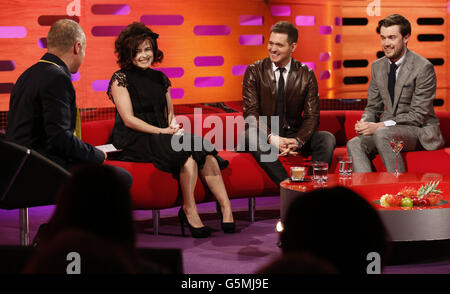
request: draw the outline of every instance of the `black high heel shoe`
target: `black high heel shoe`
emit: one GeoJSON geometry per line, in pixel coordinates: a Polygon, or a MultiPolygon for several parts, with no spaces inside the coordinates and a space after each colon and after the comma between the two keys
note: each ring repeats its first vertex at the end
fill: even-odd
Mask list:
{"type": "Polygon", "coordinates": [[[220,217],[222,230],[225,232],[223,233],[230,233],[228,234],[234,233],[236,232],[235,223],[236,222],[223,222],[223,216],[220,205],[217,201],[216,203],[216,210],[220,217]]]}
{"type": "Polygon", "coordinates": [[[195,228],[191,226],[189,222],[185,213],[181,207],[178,214],[178,215],[180,222],[182,235],[185,236],[184,225],[186,223],[191,233],[192,237],[197,238],[205,238],[210,236],[211,235],[211,231],[209,227],[205,226],[204,226],[200,228],[195,228]]]}

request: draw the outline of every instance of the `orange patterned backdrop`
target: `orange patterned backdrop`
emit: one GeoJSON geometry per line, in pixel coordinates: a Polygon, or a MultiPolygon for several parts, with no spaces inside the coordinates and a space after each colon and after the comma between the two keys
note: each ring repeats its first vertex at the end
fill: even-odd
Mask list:
{"type": "Polygon", "coordinates": [[[52,21],[70,14],[84,28],[87,38],[87,51],[85,60],[79,71],[73,78],[77,92],[78,106],[85,109],[113,106],[105,94],[105,88],[110,77],[117,68],[113,51],[113,43],[120,29],[133,21],[142,21],[160,35],[160,48],[165,52],[165,60],[157,67],[168,74],[172,82],[172,93],[174,104],[207,103],[241,100],[241,84],[245,67],[253,62],[266,56],[266,42],[271,25],[280,20],[287,20],[297,25],[300,34],[299,47],[293,56],[313,68],[319,83],[320,97],[324,99],[357,99],[366,98],[371,62],[377,59],[380,48],[379,38],[375,31],[378,20],[391,13],[401,13],[411,21],[414,30],[408,47],[434,62],[438,78],[438,86],[436,106],[437,110],[448,110],[447,99],[448,88],[447,41],[447,1],[402,1],[372,0],[317,1],[225,0],[66,0],[43,1],[16,0],[0,2],[0,111],[8,111],[9,93],[18,76],[45,53],[45,38],[52,21]]]}

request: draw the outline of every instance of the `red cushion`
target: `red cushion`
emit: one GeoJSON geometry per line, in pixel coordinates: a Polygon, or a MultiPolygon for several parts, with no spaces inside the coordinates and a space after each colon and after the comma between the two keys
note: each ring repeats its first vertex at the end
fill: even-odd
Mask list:
{"type": "Polygon", "coordinates": [[[112,131],[114,123],[113,119],[109,120],[103,120],[84,122],[82,124],[82,139],[83,141],[95,146],[107,144],[106,143],[112,131]]]}

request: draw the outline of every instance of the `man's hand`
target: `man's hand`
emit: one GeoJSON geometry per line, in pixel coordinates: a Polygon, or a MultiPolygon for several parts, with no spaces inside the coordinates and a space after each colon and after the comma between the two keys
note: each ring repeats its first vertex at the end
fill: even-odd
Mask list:
{"type": "Polygon", "coordinates": [[[378,128],[385,127],[383,122],[376,123],[372,122],[365,122],[364,119],[359,120],[361,121],[357,121],[357,122],[355,125],[355,130],[358,135],[372,135],[378,128]]]}
{"type": "Polygon", "coordinates": [[[280,156],[293,156],[298,154],[297,149],[298,151],[298,143],[296,139],[294,138],[287,138],[274,135],[272,135],[271,134],[269,143],[270,143],[280,151],[279,157],[280,156]]]}

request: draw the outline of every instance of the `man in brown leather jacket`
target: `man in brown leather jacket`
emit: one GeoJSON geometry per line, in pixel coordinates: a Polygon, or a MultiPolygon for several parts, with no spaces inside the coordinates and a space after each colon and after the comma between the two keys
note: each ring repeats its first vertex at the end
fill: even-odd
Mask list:
{"type": "MultiPolygon", "coordinates": [[[[279,156],[290,156],[300,154],[304,156],[312,155],[312,160],[331,163],[335,145],[335,138],[331,133],[324,131],[317,131],[320,117],[318,87],[314,72],[305,65],[291,57],[297,46],[298,32],[294,25],[283,20],[272,27],[268,45],[268,57],[247,67],[243,83],[243,109],[244,117],[248,123],[252,117],[254,122],[250,123],[245,132],[245,147],[253,156],[274,182],[278,184],[289,176],[276,156],[263,156],[274,153],[279,156]],[[255,136],[255,127],[258,131],[255,136]]],[[[244,148],[241,143],[240,148],[244,148]]]]}

